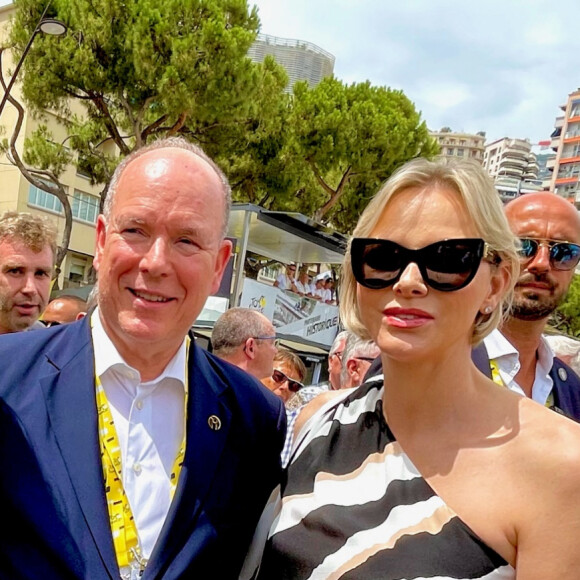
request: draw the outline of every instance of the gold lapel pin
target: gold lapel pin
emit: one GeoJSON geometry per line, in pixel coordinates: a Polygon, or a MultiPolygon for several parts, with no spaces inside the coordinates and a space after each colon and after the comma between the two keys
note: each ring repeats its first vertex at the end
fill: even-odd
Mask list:
{"type": "Polygon", "coordinates": [[[220,429],[221,429],[221,420],[215,415],[210,415],[208,419],[208,424],[210,428],[211,429],[216,431],[220,429]]]}

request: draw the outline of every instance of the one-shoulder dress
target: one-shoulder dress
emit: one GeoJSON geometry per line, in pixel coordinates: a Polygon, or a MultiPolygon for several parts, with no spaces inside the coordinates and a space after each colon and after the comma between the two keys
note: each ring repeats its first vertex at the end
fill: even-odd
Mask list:
{"type": "Polygon", "coordinates": [[[515,569],[477,536],[440,498],[421,475],[399,445],[385,420],[382,408],[383,382],[379,380],[367,383],[323,407],[305,426],[296,445],[284,482],[277,497],[268,510],[276,516],[269,532],[258,575],[259,580],[420,580],[509,580],[515,578],[515,569]]]}

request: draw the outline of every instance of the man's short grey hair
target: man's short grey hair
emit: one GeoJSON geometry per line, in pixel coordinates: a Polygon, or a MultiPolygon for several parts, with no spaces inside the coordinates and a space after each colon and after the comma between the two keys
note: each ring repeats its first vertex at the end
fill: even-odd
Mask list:
{"type": "Polygon", "coordinates": [[[335,338],[330,348],[328,355],[329,357],[339,351],[341,343],[347,339],[350,333],[348,330],[343,330],[338,333],[335,338]]]}
{"type": "Polygon", "coordinates": [[[153,151],[168,148],[175,148],[189,151],[209,164],[214,171],[221,183],[224,196],[224,211],[222,231],[222,237],[226,236],[232,200],[231,195],[231,188],[227,178],[223,172],[219,167],[205,152],[201,147],[181,137],[168,137],[153,142],[132,152],[122,160],[115,170],[111,179],[103,208],[103,215],[107,221],[109,220],[119,181],[123,173],[128,165],[145,154],[153,151]]]}
{"type": "Polygon", "coordinates": [[[56,256],[57,242],[57,228],[55,224],[47,218],[24,212],[7,211],[0,216],[0,242],[7,240],[12,241],[17,240],[21,242],[28,248],[34,252],[39,253],[48,245],[53,253],[53,261],[56,256]]]}
{"type": "Polygon", "coordinates": [[[372,340],[362,339],[352,332],[349,332],[346,341],[341,363],[341,384],[343,385],[347,383],[349,378],[347,367],[347,363],[349,359],[360,357],[371,358],[376,358],[377,344],[372,340]]]}
{"type": "Polygon", "coordinates": [[[223,313],[214,324],[211,339],[212,348],[214,353],[219,356],[226,356],[231,354],[244,344],[249,337],[256,337],[265,336],[271,333],[271,328],[268,319],[258,311],[247,308],[239,307],[234,307],[223,313]]]}

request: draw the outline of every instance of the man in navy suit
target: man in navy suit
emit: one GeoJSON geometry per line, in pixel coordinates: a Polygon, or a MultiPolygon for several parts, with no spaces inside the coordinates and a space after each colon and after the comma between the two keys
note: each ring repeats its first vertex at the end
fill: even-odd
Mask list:
{"type": "Polygon", "coordinates": [[[231,243],[225,239],[231,195],[225,176],[202,150],[175,137],[141,149],[122,161],[113,176],[104,210],[97,223],[94,265],[98,272],[98,307],[81,321],[36,332],[0,336],[0,578],[45,580],[141,578],[145,580],[214,577],[222,580],[237,577],[256,524],[269,495],[281,476],[280,457],[285,435],[285,412],[280,400],[249,375],[191,343],[188,332],[210,294],[216,291],[231,252],[231,243]]]}

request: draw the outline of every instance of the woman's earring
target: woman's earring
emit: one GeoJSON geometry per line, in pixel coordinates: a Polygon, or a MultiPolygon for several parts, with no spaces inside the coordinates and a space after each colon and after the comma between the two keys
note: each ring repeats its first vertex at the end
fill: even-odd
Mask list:
{"type": "Polygon", "coordinates": [[[489,305],[484,308],[484,314],[490,314],[492,311],[493,310],[491,306],[490,307],[489,305]]]}

